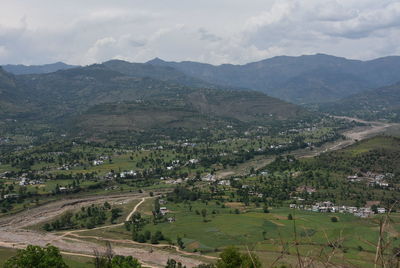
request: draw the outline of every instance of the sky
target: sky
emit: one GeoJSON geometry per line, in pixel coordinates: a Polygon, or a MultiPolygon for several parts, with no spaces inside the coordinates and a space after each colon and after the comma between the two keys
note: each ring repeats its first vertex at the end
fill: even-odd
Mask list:
{"type": "Polygon", "coordinates": [[[281,55],[295,56],[309,54],[322,53],[354,59],[366,60],[391,55],[400,55],[400,0],[394,0],[199,0],[30,0],[0,0],[0,64],[41,64],[61,61],[71,64],[85,65],[102,62],[112,59],[119,59],[135,62],[144,62],[156,57],[170,61],[183,61],[187,60],[219,64],[227,63],[241,64],[281,55]]]}

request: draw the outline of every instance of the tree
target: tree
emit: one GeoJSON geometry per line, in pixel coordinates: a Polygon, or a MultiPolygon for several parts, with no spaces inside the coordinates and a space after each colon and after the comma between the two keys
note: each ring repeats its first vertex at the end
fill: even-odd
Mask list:
{"type": "Polygon", "coordinates": [[[110,209],[111,207],[111,205],[106,201],[105,203],[104,201],[103,207],[106,209],[110,209]]]}
{"type": "Polygon", "coordinates": [[[148,230],[147,229],[144,233],[145,239],[148,240],[151,238],[151,232],[148,230]]]}
{"type": "Polygon", "coordinates": [[[338,218],[334,216],[332,217],[331,218],[331,222],[338,222],[338,218]]]}
{"type": "Polygon", "coordinates": [[[182,239],[183,238],[178,237],[177,239],[177,243],[180,248],[183,249],[185,248],[184,243],[182,239]]]}
{"type": "Polygon", "coordinates": [[[6,261],[4,265],[5,268],[24,268],[28,267],[33,268],[46,268],[50,267],[59,268],[68,268],[63,259],[58,248],[51,245],[48,245],[44,248],[37,246],[29,245],[26,249],[18,250],[17,255],[13,257],[6,261]]]}
{"type": "Polygon", "coordinates": [[[137,238],[137,242],[141,243],[145,243],[146,241],[146,239],[144,234],[138,234],[137,238]]]}
{"type": "Polygon", "coordinates": [[[264,205],[263,208],[263,212],[265,213],[269,213],[270,212],[267,205],[264,205]]]}
{"type": "Polygon", "coordinates": [[[203,221],[206,222],[207,210],[206,209],[202,209],[201,212],[202,218],[203,216],[203,221]]]}
{"type": "Polygon", "coordinates": [[[130,256],[124,257],[126,256],[122,256],[116,255],[118,256],[114,256],[111,261],[111,268],[140,268],[142,267],[138,260],[130,256]]]}
{"type": "Polygon", "coordinates": [[[106,249],[104,252],[100,252],[96,250],[94,250],[94,256],[95,254],[94,263],[95,268],[140,268],[142,267],[138,260],[130,256],[125,257],[127,256],[114,255],[110,242],[106,244],[106,249]]]}
{"type": "Polygon", "coordinates": [[[160,207],[159,198],[156,198],[154,202],[154,210],[155,214],[159,214],[160,212],[160,207]]]}
{"type": "Polygon", "coordinates": [[[371,207],[371,210],[375,213],[373,214],[378,214],[378,206],[375,204],[374,203],[371,207]]]}
{"type": "Polygon", "coordinates": [[[120,208],[113,208],[111,211],[111,220],[110,220],[112,224],[114,223],[116,219],[122,216],[122,209],[120,208]]]}
{"type": "Polygon", "coordinates": [[[266,240],[266,231],[263,231],[262,234],[264,240],[266,240]]]}
{"type": "Polygon", "coordinates": [[[245,254],[241,254],[237,248],[233,247],[228,247],[220,254],[220,258],[216,264],[216,268],[236,268],[240,267],[253,268],[257,268],[261,267],[261,264],[258,258],[258,257],[251,253],[245,254]]]}
{"type": "Polygon", "coordinates": [[[293,218],[292,214],[288,214],[288,218],[287,216],[288,220],[293,220],[293,218]]]}

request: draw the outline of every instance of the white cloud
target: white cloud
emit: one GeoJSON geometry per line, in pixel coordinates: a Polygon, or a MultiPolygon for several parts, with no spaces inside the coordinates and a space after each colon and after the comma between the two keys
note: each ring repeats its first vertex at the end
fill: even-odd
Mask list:
{"type": "Polygon", "coordinates": [[[4,46],[0,46],[0,57],[6,57],[8,55],[8,51],[7,50],[4,46]]]}
{"type": "Polygon", "coordinates": [[[231,0],[205,0],[198,2],[173,0],[167,1],[121,0],[117,2],[107,0],[67,1],[41,0],[36,1],[4,0],[4,7],[0,11],[0,64],[9,63],[37,64],[62,60],[74,64],[88,64],[115,58],[141,62],[157,57],[169,60],[193,60],[214,63],[244,63],[283,54],[290,55],[325,53],[348,57],[365,59],[399,53],[400,31],[400,3],[396,0],[256,0],[249,1],[231,0]]]}

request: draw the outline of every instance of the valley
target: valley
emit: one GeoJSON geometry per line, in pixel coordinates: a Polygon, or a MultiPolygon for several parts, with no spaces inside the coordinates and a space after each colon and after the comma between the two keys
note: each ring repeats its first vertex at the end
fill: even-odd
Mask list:
{"type": "MultiPolygon", "coordinates": [[[[257,253],[267,266],[275,262],[280,263],[283,258],[286,264],[297,261],[290,256],[294,248],[288,244],[286,249],[280,253],[284,246],[279,241],[279,236],[275,237],[276,231],[286,233],[285,241],[291,241],[291,221],[286,219],[287,215],[292,213],[297,216],[298,228],[320,232],[317,226],[311,226],[308,221],[328,221],[332,215],[317,215],[311,212],[296,212],[284,207],[270,208],[271,213],[263,214],[262,208],[237,202],[226,202],[224,208],[217,204],[205,204],[197,201],[190,204],[168,203],[169,215],[173,215],[175,223],[160,223],[154,226],[147,224],[151,233],[161,229],[163,234],[169,237],[182,236],[186,246],[182,249],[175,245],[170,246],[165,242],[155,244],[131,241],[131,232],[126,232],[123,222],[129,222],[136,211],[147,217],[151,216],[152,203],[166,195],[178,186],[165,184],[165,188],[162,184],[158,186],[144,186],[145,192],[139,193],[135,190],[121,189],[122,193],[103,193],[95,190],[95,195],[88,193],[87,197],[75,197],[73,193],[64,197],[60,196],[60,200],[42,204],[7,216],[0,217],[1,246],[7,248],[23,248],[29,244],[45,246],[48,242],[58,247],[61,251],[72,255],[85,257],[92,256],[94,247],[101,249],[106,241],[112,243],[114,253],[123,255],[127,254],[139,259],[146,267],[162,267],[170,257],[192,268],[203,262],[214,262],[215,255],[212,248],[232,244],[251,247],[251,250],[257,253]],[[75,211],[90,205],[100,205],[106,201],[112,205],[122,204],[124,215],[119,223],[91,228],[68,231],[44,232],[42,228],[44,222],[57,218],[69,211],[75,211]],[[210,244],[204,234],[212,230],[224,230],[224,236],[229,235],[229,240],[222,237],[210,244]],[[216,214],[209,212],[210,222],[203,223],[200,216],[193,216],[188,210],[190,206],[190,211],[218,211],[216,214]],[[261,220],[260,224],[268,223],[268,227],[252,227],[253,233],[247,233],[247,228],[257,223],[256,219],[261,220]],[[197,236],[184,226],[198,224],[196,228],[200,232],[197,236]],[[239,221],[233,225],[236,229],[229,233],[229,227],[222,224],[234,221],[239,221]],[[263,238],[264,231],[268,239],[263,238]],[[270,256],[265,259],[264,254],[270,256]],[[125,211],[130,206],[131,210],[125,211]]],[[[288,153],[299,159],[315,157],[321,153],[338,150],[382,132],[387,128],[396,127],[396,124],[362,121],[348,117],[342,119],[365,124],[343,132],[345,139],[327,143],[313,149],[297,149],[288,153]]],[[[251,179],[252,173],[261,171],[267,166],[275,161],[275,156],[258,156],[231,168],[215,170],[216,182],[232,180],[228,178],[240,177],[244,180],[251,179]]],[[[339,229],[350,228],[350,224],[359,224],[369,226],[365,231],[361,230],[357,235],[361,235],[375,224],[373,219],[357,223],[358,220],[347,215],[339,215],[341,223],[337,230],[334,224],[323,232],[332,232],[330,239],[334,239],[339,229]]],[[[367,265],[354,252],[350,243],[347,247],[349,261],[359,265],[367,265]]],[[[320,236],[314,246],[308,245],[301,249],[306,254],[322,246],[324,238],[320,236]]],[[[363,258],[373,254],[373,249],[368,249],[368,243],[360,242],[363,246],[363,258]]],[[[320,256],[307,260],[316,264],[326,260],[320,256]]],[[[199,180],[198,187],[206,189],[207,181],[199,180]]],[[[343,258],[343,252],[337,252],[331,260],[343,258]]],[[[373,236],[366,240],[373,242],[377,238],[373,236]]],[[[121,165],[117,161],[113,166],[121,165]]],[[[91,173],[90,168],[84,172],[91,173]]],[[[356,238],[346,237],[352,241],[356,238]]],[[[397,213],[392,216],[397,219],[397,213]]]]}
{"type": "MultiPolygon", "coordinates": [[[[229,250],[236,250],[257,267],[375,267],[378,263],[390,267],[397,258],[399,227],[400,125],[395,116],[397,104],[396,86],[386,86],[397,78],[389,72],[384,80],[360,78],[377,71],[377,61],[353,61],[320,54],[308,56],[275,58],[242,66],[212,66],[186,62],[175,63],[156,60],[145,63],[134,63],[118,60],[84,66],[58,64],[42,66],[5,66],[0,73],[0,255],[14,255],[33,244],[44,248],[49,244],[54,245],[73,267],[91,267],[102,259],[133,257],[145,267],[204,267],[215,267],[229,250]],[[271,71],[265,78],[258,75],[267,71],[271,71]],[[370,88],[387,85],[376,90],[370,88]]],[[[389,58],[390,66],[397,66],[397,58],[389,58]]]]}

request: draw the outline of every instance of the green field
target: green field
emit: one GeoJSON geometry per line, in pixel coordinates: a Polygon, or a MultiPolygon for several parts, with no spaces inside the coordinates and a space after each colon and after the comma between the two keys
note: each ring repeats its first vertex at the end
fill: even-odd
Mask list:
{"type": "MultiPolygon", "coordinates": [[[[191,212],[188,205],[168,203],[167,207],[171,212],[167,215],[176,217],[176,222],[171,223],[147,224],[142,231],[148,230],[152,232],[159,230],[175,244],[177,237],[181,237],[184,242],[186,251],[198,251],[211,255],[215,255],[226,246],[234,245],[244,249],[248,247],[255,251],[263,261],[265,265],[270,264],[284,251],[285,262],[290,263],[298,249],[302,256],[311,256],[321,261],[326,260],[327,256],[334,252],[333,261],[338,263],[349,262],[365,267],[372,263],[375,255],[375,245],[378,240],[379,226],[379,216],[367,219],[362,219],[349,214],[318,213],[282,208],[271,209],[270,213],[264,213],[257,207],[246,207],[238,203],[226,203],[225,209],[213,202],[206,203],[198,202],[193,202],[191,212]],[[206,223],[201,215],[196,215],[196,210],[200,211],[203,209],[207,210],[206,223]],[[288,213],[294,215],[294,220],[287,220],[288,213]],[[333,216],[339,218],[338,222],[330,221],[333,216]],[[334,250],[331,245],[336,242],[339,246],[334,250]],[[295,237],[294,228],[298,229],[295,237]],[[239,214],[234,213],[237,207],[239,214]],[[297,246],[293,245],[296,240],[297,246]]],[[[80,235],[93,235],[116,239],[130,239],[130,233],[126,231],[124,226],[114,228],[84,232],[80,235]]],[[[399,235],[400,214],[393,214],[389,235],[390,239],[396,239],[399,235]]],[[[141,214],[149,217],[151,206],[151,200],[141,208],[141,214]]],[[[399,244],[397,240],[393,242],[399,244]]]]}

